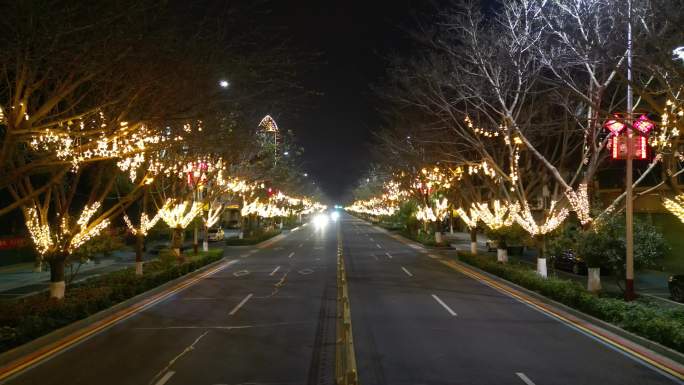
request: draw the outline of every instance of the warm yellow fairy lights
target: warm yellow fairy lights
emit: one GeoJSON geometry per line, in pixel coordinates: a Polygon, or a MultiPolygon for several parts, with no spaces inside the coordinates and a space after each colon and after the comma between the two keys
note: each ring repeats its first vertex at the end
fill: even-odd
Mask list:
{"type": "Polygon", "coordinates": [[[89,222],[92,217],[99,209],[101,203],[97,202],[93,204],[85,206],[78,219],[74,225],[66,216],[57,221],[59,225],[56,231],[51,231],[47,217],[39,214],[38,210],[34,207],[30,207],[25,209],[26,224],[36,249],[40,255],[44,256],[48,254],[70,254],[90,239],[100,234],[109,224],[109,220],[105,219],[95,224],[89,222]]]}
{"type": "Polygon", "coordinates": [[[669,210],[673,214],[679,218],[684,223],[684,195],[678,195],[674,199],[664,198],[663,200],[663,204],[667,210],[669,210]]]}
{"type": "Polygon", "coordinates": [[[202,217],[206,227],[209,228],[213,227],[219,220],[224,209],[225,205],[217,201],[212,201],[209,205],[206,217],[202,217]]]}
{"type": "Polygon", "coordinates": [[[495,230],[511,226],[515,220],[515,214],[519,209],[519,205],[516,203],[510,204],[502,204],[499,200],[495,200],[491,209],[488,203],[473,203],[472,208],[477,215],[490,229],[495,230]]]}
{"type": "Polygon", "coordinates": [[[549,213],[542,225],[538,225],[531,212],[527,204],[523,204],[521,208],[513,213],[514,218],[517,223],[532,236],[544,235],[550,233],[563,223],[569,214],[569,209],[563,208],[555,211],[556,202],[552,201],[550,206],[549,213]]]}
{"type": "Polygon", "coordinates": [[[125,223],[130,231],[134,235],[139,235],[146,236],[149,230],[155,226],[157,222],[161,219],[161,209],[151,220],[146,213],[141,214],[140,227],[136,228],[132,223],[129,218],[125,213],[123,217],[125,223]]]}
{"type": "Polygon", "coordinates": [[[202,210],[202,206],[200,202],[194,202],[190,205],[189,201],[178,203],[168,200],[165,205],[159,212],[162,220],[171,228],[186,228],[190,223],[202,210]]]}
{"type": "Polygon", "coordinates": [[[589,201],[587,183],[581,183],[576,191],[569,189],[565,194],[569,202],[576,214],[582,225],[586,225],[592,221],[590,214],[590,205],[589,201]]]}
{"type": "Polygon", "coordinates": [[[446,216],[448,212],[448,201],[445,197],[441,201],[439,200],[436,201],[434,207],[428,206],[420,206],[415,214],[417,219],[424,222],[435,222],[443,220],[446,216]]]}
{"type": "Polygon", "coordinates": [[[468,228],[473,229],[477,227],[478,219],[479,221],[478,211],[472,208],[469,210],[469,214],[465,212],[465,210],[461,208],[459,208],[456,210],[459,216],[464,222],[468,228]]]}
{"type": "Polygon", "coordinates": [[[486,130],[479,127],[476,127],[468,115],[467,117],[467,114],[464,120],[466,124],[474,133],[488,138],[495,137],[499,136],[499,132],[495,130],[486,130]]]}

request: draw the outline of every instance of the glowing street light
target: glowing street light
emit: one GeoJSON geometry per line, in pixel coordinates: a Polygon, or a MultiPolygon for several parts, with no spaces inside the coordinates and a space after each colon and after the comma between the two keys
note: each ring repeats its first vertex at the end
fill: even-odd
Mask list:
{"type": "Polygon", "coordinates": [[[219,86],[222,88],[227,88],[231,85],[230,84],[227,80],[220,80],[219,82],[219,86]]]}

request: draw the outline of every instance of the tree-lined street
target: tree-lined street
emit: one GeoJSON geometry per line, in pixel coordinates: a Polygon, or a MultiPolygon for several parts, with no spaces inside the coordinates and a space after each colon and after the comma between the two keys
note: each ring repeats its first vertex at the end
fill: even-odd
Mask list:
{"type": "MultiPolygon", "coordinates": [[[[164,300],[15,376],[7,384],[63,384],[117,383],[184,384],[261,383],[333,384],[335,360],[335,267],[338,223],[330,223],[324,229],[308,225],[266,246],[232,249],[218,271],[164,300]],[[58,368],[77,362],[82,371],[59,374],[58,368]]],[[[452,383],[483,384],[556,384],[579,383],[628,384],[670,384],[678,382],[647,364],[625,354],[474,279],[458,273],[436,260],[447,255],[413,247],[358,219],[345,215],[339,222],[346,261],[359,381],[364,384],[429,384],[452,383]]]]}

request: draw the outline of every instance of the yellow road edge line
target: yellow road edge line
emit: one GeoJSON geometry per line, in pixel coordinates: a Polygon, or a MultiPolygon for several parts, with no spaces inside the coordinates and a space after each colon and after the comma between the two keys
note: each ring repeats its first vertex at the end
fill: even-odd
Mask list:
{"type": "Polygon", "coordinates": [[[447,261],[440,259],[441,263],[470,277],[483,282],[495,289],[519,300],[529,305],[542,312],[552,316],[585,332],[624,352],[629,354],[679,379],[684,379],[684,373],[652,359],[633,349],[607,337],[581,324],[562,315],[527,296],[503,285],[479,273],[464,266],[457,264],[453,261],[447,261]]]}
{"type": "Polygon", "coordinates": [[[73,346],[79,342],[101,331],[106,328],[124,320],[164,300],[174,294],[221,270],[230,265],[233,261],[224,261],[221,265],[209,270],[149,298],[133,305],[99,321],[95,324],[75,332],[59,340],[52,344],[43,352],[39,352],[36,356],[28,355],[20,358],[0,369],[0,382],[8,378],[19,373],[29,367],[39,363],[73,346]]]}

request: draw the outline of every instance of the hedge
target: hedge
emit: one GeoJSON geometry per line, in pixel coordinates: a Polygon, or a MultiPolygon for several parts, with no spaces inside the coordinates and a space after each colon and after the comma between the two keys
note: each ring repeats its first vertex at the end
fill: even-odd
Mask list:
{"type": "Polygon", "coordinates": [[[91,278],[83,282],[70,286],[64,299],[60,301],[49,298],[49,293],[42,293],[21,299],[0,301],[0,353],[30,341],[69,324],[89,316],[181,276],[222,258],[224,249],[213,249],[208,252],[204,252],[182,264],[171,264],[156,260],[145,264],[143,277],[135,276],[135,268],[128,268],[91,278]]]}
{"type": "Polygon", "coordinates": [[[684,353],[684,310],[667,307],[645,300],[626,302],[621,299],[594,295],[588,292],[577,282],[550,277],[546,279],[542,278],[534,271],[523,265],[513,263],[509,264],[502,264],[483,256],[475,256],[468,253],[459,252],[459,260],[467,263],[561,303],[650,340],[684,353]]]}
{"type": "Polygon", "coordinates": [[[226,240],[225,244],[229,246],[235,246],[254,245],[269,239],[280,234],[282,232],[279,230],[274,230],[272,231],[268,231],[252,237],[240,239],[238,238],[231,238],[226,240]]]}

